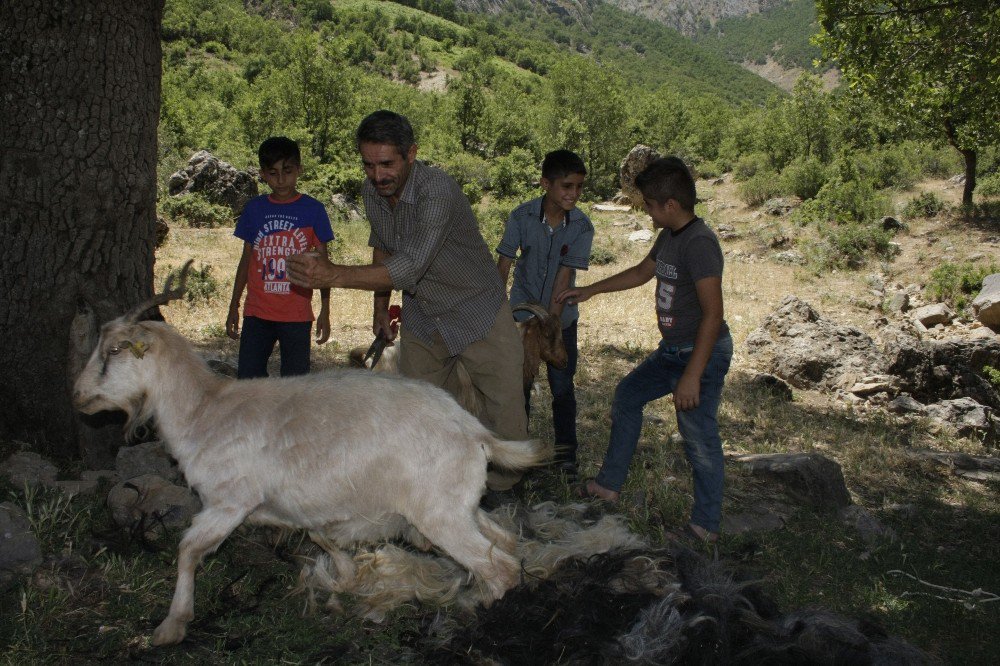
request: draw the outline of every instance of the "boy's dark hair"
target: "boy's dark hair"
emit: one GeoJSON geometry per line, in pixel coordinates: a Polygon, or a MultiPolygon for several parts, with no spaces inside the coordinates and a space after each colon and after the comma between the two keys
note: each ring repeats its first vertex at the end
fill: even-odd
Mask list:
{"type": "Polygon", "coordinates": [[[356,132],[356,145],[359,149],[361,143],[372,143],[393,145],[398,149],[401,155],[405,157],[415,142],[414,132],[407,118],[399,114],[386,110],[380,110],[372,113],[362,120],[356,132]]]}
{"type": "Polygon", "coordinates": [[[696,201],[696,192],[694,180],[688,168],[681,159],[672,156],[656,159],[645,167],[635,178],[634,183],[644,197],[654,200],[661,204],[665,203],[669,199],[675,199],[684,210],[693,212],[696,201]]]}
{"type": "Polygon", "coordinates": [[[296,141],[282,136],[270,137],[261,144],[258,151],[259,164],[261,169],[267,169],[279,161],[284,160],[291,160],[298,164],[301,164],[301,157],[299,145],[296,141]]]}
{"type": "Polygon", "coordinates": [[[575,174],[587,175],[587,171],[583,160],[575,153],[568,150],[561,149],[550,152],[546,154],[542,163],[541,174],[542,178],[549,180],[553,180],[575,174]]]}

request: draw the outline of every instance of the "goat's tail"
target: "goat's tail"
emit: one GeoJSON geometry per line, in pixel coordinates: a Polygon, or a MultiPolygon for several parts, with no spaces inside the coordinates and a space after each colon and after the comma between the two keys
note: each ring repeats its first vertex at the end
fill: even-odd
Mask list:
{"type": "Polygon", "coordinates": [[[539,466],[550,462],[554,454],[553,446],[535,440],[515,441],[501,440],[491,436],[485,443],[487,459],[502,468],[516,470],[539,466]]]}

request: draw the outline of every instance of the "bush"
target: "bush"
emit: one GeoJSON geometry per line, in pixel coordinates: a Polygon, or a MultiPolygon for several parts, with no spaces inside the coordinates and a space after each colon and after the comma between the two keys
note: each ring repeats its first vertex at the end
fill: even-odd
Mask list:
{"type": "Polygon", "coordinates": [[[987,380],[994,386],[996,390],[1000,391],[1000,369],[988,365],[983,366],[983,373],[987,380]]]}
{"type": "Polygon", "coordinates": [[[746,205],[754,207],[759,206],[768,200],[780,195],[781,191],[778,184],[778,178],[776,172],[760,172],[738,185],[738,196],[746,205]]]}
{"type": "Polygon", "coordinates": [[[454,178],[460,185],[475,184],[481,189],[488,189],[490,185],[490,165],[484,158],[468,153],[460,152],[445,160],[440,164],[441,168],[454,178]]]}
{"type": "Polygon", "coordinates": [[[978,179],[975,193],[983,197],[1000,197],[1000,173],[994,173],[978,179]]]}
{"type": "Polygon", "coordinates": [[[617,258],[614,252],[607,248],[599,246],[593,246],[589,261],[590,265],[607,265],[615,262],[617,258]]]}
{"type": "Polygon", "coordinates": [[[827,169],[819,159],[814,157],[800,157],[792,161],[782,172],[780,178],[781,189],[786,193],[795,195],[804,201],[815,197],[828,179],[827,169]]]}
{"type": "Polygon", "coordinates": [[[811,259],[819,268],[828,269],[840,268],[855,269],[862,267],[869,258],[891,260],[896,254],[895,246],[891,244],[891,234],[879,225],[870,223],[847,223],[825,228],[821,232],[822,240],[811,245],[808,250],[811,259]]]}
{"type": "Polygon", "coordinates": [[[860,180],[868,181],[877,189],[892,187],[903,189],[910,187],[922,176],[920,163],[916,158],[901,147],[891,147],[865,152],[856,153],[842,158],[851,160],[860,180]]]}
{"type": "Polygon", "coordinates": [[[966,261],[957,263],[945,262],[931,272],[930,280],[925,288],[925,292],[932,301],[945,301],[959,309],[964,309],[978,294],[982,287],[982,281],[986,276],[1000,271],[1000,266],[991,261],[989,266],[966,261]]]}
{"type": "Polygon", "coordinates": [[[769,158],[765,153],[755,152],[740,156],[733,168],[733,174],[735,179],[739,181],[745,181],[756,175],[770,170],[769,158]]]}
{"type": "Polygon", "coordinates": [[[811,223],[830,224],[868,224],[880,221],[885,216],[892,212],[891,202],[887,196],[877,192],[870,182],[853,180],[845,182],[839,179],[829,181],[822,186],[816,197],[806,202],[793,213],[793,219],[801,224],[811,223]]]}
{"type": "Polygon", "coordinates": [[[506,223],[512,210],[522,202],[518,199],[504,199],[495,201],[489,200],[476,206],[474,210],[479,224],[480,229],[488,248],[492,250],[497,247],[502,237],[506,223]]]}
{"type": "Polygon", "coordinates": [[[521,148],[514,148],[510,153],[495,160],[491,170],[492,192],[498,196],[505,197],[526,198],[534,187],[538,174],[538,167],[532,154],[521,148]]]}
{"type": "Polygon", "coordinates": [[[211,203],[199,193],[193,193],[168,197],[160,202],[160,208],[162,213],[173,221],[179,223],[184,223],[188,226],[195,228],[213,228],[233,225],[235,217],[230,207],[211,203]]]}
{"type": "Polygon", "coordinates": [[[935,216],[941,212],[946,208],[946,204],[932,192],[924,192],[909,201],[903,209],[903,216],[910,218],[914,218],[923,217],[927,218],[935,216]]]}

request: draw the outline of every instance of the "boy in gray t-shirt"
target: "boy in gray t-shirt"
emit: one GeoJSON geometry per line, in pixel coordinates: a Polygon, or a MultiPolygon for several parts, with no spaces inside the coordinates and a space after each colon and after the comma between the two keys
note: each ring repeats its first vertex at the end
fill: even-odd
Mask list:
{"type": "Polygon", "coordinates": [[[580,495],[617,501],[640,435],[643,409],[648,402],[672,393],[680,432],[684,440],[685,454],[693,469],[694,503],[686,533],[701,541],[715,542],[719,531],[724,471],[717,417],[723,383],[731,362],[733,344],[723,314],[722,282],[723,256],[716,236],[694,212],[696,196],[693,178],[681,160],[670,156],[654,161],[634,179],[655,228],[662,229],[649,255],[633,267],[589,286],[566,290],[556,297],[560,301],[580,303],[599,293],[619,291],[642,285],[656,277],[655,308],[662,339],[657,349],[617,385],[612,408],[612,425],[608,448],[599,475],[580,486],[580,495]]]}

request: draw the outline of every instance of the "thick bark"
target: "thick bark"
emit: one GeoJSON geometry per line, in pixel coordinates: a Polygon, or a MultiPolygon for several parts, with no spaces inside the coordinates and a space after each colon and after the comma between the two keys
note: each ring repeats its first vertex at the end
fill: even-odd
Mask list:
{"type": "Polygon", "coordinates": [[[973,204],[973,193],[976,186],[977,156],[977,151],[973,150],[961,150],[965,164],[965,179],[962,202],[964,206],[969,207],[973,204]]]}
{"type": "Polygon", "coordinates": [[[0,436],[25,440],[41,452],[65,457],[81,455],[91,463],[106,462],[122,436],[118,427],[83,424],[76,416],[70,401],[71,384],[96,340],[100,325],[150,293],[152,279],[156,184],[156,133],[160,94],[160,25],[164,0],[11,0],[0,3],[0,116],[0,236],[3,240],[0,321],[5,338],[0,353],[4,381],[0,382],[0,436]]]}

